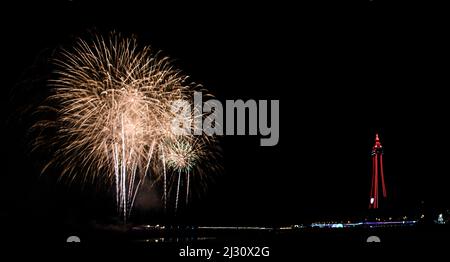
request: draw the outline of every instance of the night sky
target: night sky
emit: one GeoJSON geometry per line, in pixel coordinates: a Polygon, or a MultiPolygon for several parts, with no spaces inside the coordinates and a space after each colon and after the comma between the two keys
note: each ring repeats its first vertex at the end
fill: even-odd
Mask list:
{"type": "MultiPolygon", "coordinates": [[[[14,18],[1,17],[2,32],[1,51],[2,65],[1,110],[3,138],[2,146],[1,197],[4,208],[0,209],[1,218],[6,221],[25,222],[33,220],[64,224],[68,221],[99,219],[112,211],[113,198],[97,186],[89,185],[82,189],[58,183],[55,176],[40,176],[37,160],[28,153],[26,136],[30,118],[19,113],[30,104],[40,100],[44,93],[26,91],[46,78],[46,58],[55,48],[69,45],[77,36],[84,36],[89,31],[104,33],[114,30],[128,34],[135,34],[142,45],[150,45],[173,58],[176,66],[209,89],[219,99],[276,99],[280,100],[280,141],[276,147],[259,147],[259,137],[233,136],[221,138],[224,173],[217,177],[203,197],[195,200],[191,208],[182,215],[186,221],[201,224],[290,224],[333,217],[345,217],[363,214],[368,206],[370,174],[370,150],[374,142],[375,133],[379,132],[384,149],[385,172],[390,208],[409,211],[419,208],[421,200],[433,207],[449,207],[449,139],[447,86],[449,41],[444,16],[437,12],[440,8],[411,4],[385,5],[377,1],[361,1],[357,4],[280,4],[244,4],[225,1],[214,4],[192,5],[170,2],[163,4],[124,1],[117,3],[94,4],[74,0],[42,5],[20,3],[4,10],[14,18]]],[[[151,220],[152,212],[140,210],[143,218],[151,220]]]]}

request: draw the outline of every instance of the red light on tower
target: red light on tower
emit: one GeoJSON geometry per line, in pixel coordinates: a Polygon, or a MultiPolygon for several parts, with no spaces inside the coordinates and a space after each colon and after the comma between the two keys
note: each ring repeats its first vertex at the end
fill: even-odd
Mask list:
{"type": "Polygon", "coordinates": [[[387,196],[384,178],[383,169],[383,148],[380,141],[378,134],[376,134],[375,143],[373,147],[371,152],[372,164],[372,178],[370,196],[369,209],[377,209],[379,206],[379,188],[380,186],[378,182],[380,176],[383,198],[386,198],[387,196]]]}

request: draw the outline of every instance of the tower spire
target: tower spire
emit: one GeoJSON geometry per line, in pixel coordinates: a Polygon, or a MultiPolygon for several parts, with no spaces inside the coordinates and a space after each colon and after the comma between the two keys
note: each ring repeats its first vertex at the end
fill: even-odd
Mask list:
{"type": "Polygon", "coordinates": [[[386,188],[384,179],[383,158],[383,148],[380,141],[378,132],[375,137],[375,143],[372,149],[371,155],[372,161],[372,168],[371,172],[372,174],[371,185],[370,196],[369,209],[377,209],[379,206],[379,194],[380,184],[381,184],[383,198],[386,198],[387,196],[386,188]],[[379,177],[381,182],[379,185],[379,177]]]}

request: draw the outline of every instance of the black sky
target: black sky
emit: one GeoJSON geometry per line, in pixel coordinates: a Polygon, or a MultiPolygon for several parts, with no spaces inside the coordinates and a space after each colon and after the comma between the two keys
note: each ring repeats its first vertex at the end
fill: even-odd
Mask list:
{"type": "Polygon", "coordinates": [[[46,63],[44,55],[91,30],[102,33],[115,30],[128,34],[136,34],[141,44],[149,44],[175,59],[175,64],[222,99],[280,99],[280,143],[275,147],[261,148],[257,137],[225,137],[222,142],[225,172],[201,200],[197,200],[186,216],[198,223],[241,223],[245,224],[288,223],[337,215],[342,216],[358,214],[367,208],[369,184],[369,156],[375,132],[380,132],[385,151],[385,173],[392,206],[399,209],[414,209],[424,200],[435,206],[449,206],[448,182],[448,103],[446,98],[449,41],[445,29],[445,19],[437,7],[409,4],[386,5],[378,1],[361,1],[357,4],[335,4],[324,3],[292,5],[266,3],[245,4],[224,2],[191,5],[172,2],[157,4],[123,1],[119,3],[95,4],[73,0],[55,4],[18,4],[6,10],[13,18],[2,17],[2,122],[4,133],[2,184],[1,195],[9,207],[1,210],[3,217],[68,219],[71,215],[77,217],[101,216],[109,199],[90,188],[81,191],[58,184],[50,178],[40,177],[37,165],[25,152],[24,128],[28,125],[17,120],[17,105],[32,98],[10,98],[14,88],[22,88],[30,73],[46,63]]]}

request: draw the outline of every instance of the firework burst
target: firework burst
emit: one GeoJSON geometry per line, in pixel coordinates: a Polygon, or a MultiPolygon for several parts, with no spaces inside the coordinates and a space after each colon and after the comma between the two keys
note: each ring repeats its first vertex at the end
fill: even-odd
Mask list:
{"type": "MultiPolygon", "coordinates": [[[[62,50],[54,63],[56,67],[53,77],[49,83],[53,91],[41,110],[55,112],[57,116],[50,120],[41,120],[33,126],[41,133],[35,141],[35,148],[51,149],[54,153],[52,158],[43,169],[43,173],[49,167],[56,167],[60,172],[62,177],[85,182],[98,180],[115,187],[117,207],[124,221],[130,215],[138,190],[147,176],[155,182],[163,178],[164,206],[167,207],[167,173],[174,170],[178,172],[178,192],[181,174],[186,173],[188,178],[194,168],[201,169],[200,161],[206,161],[205,155],[212,147],[201,146],[206,143],[215,144],[215,138],[174,135],[171,129],[171,123],[174,116],[170,110],[172,102],[180,99],[190,101],[193,90],[197,88],[182,72],[173,68],[167,57],[162,57],[147,47],[139,49],[135,38],[125,38],[113,32],[108,39],[95,35],[91,41],[78,40],[73,48],[62,50]],[[53,137],[42,137],[46,130],[52,130],[53,137]]],[[[178,193],[177,194],[176,207],[178,206],[178,193]]],[[[190,192],[187,188],[187,199],[190,192]]]]}
{"type": "Polygon", "coordinates": [[[167,155],[164,160],[168,168],[176,173],[177,173],[177,185],[176,189],[175,212],[176,213],[178,209],[179,198],[181,178],[183,172],[186,176],[186,205],[189,200],[190,178],[191,171],[196,167],[198,161],[200,161],[205,158],[205,151],[202,140],[192,136],[184,136],[182,137],[178,137],[169,141],[165,147],[166,149],[167,155]]]}

